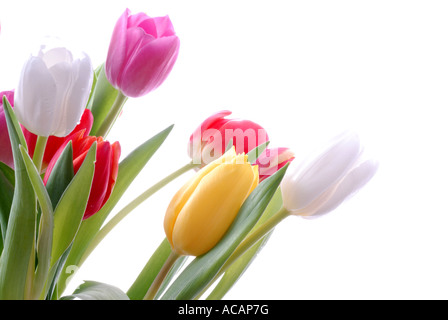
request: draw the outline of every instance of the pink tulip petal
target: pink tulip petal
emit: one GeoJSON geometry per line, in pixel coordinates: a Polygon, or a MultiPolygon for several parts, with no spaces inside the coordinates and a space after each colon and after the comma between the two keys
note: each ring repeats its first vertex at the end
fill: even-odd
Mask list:
{"type": "MultiPolygon", "coordinates": [[[[188,153],[191,158],[201,164],[201,151],[203,147],[203,133],[204,133],[211,128],[218,130],[222,125],[220,125],[216,128],[215,124],[219,121],[223,121],[225,117],[231,114],[233,112],[226,110],[215,113],[210,116],[203,121],[197,128],[190,137],[190,142],[188,148],[188,153]]],[[[225,121],[229,121],[227,118],[225,121]]]]}
{"type": "Polygon", "coordinates": [[[258,124],[253,122],[249,120],[238,120],[234,119],[223,124],[223,126],[219,129],[223,138],[222,145],[224,151],[232,138],[234,147],[235,146],[237,154],[243,153],[247,153],[261,144],[266,143],[269,139],[266,130],[258,124]]]}
{"type": "Polygon", "coordinates": [[[5,91],[0,93],[0,161],[13,168],[14,166],[13,156],[12,152],[10,139],[3,107],[3,96],[5,96],[9,103],[12,105],[14,101],[14,91],[5,91]]]}
{"type": "Polygon", "coordinates": [[[130,13],[130,9],[126,9],[122,16],[118,20],[115,26],[113,31],[111,40],[105,65],[105,71],[108,79],[114,87],[116,87],[122,71],[126,62],[126,51],[127,45],[126,33],[128,22],[128,17],[130,13]]]}
{"type": "Polygon", "coordinates": [[[285,148],[277,148],[265,149],[260,155],[257,160],[255,164],[259,166],[259,170],[260,182],[276,172],[288,163],[294,160],[294,154],[289,148],[285,148]]]}
{"type": "Polygon", "coordinates": [[[128,19],[128,29],[131,28],[141,28],[146,34],[150,35],[154,38],[158,38],[157,31],[157,27],[155,22],[154,19],[149,18],[146,14],[142,13],[137,13],[139,14],[131,15],[128,19]]]}
{"type": "Polygon", "coordinates": [[[154,22],[157,27],[157,37],[159,38],[163,37],[174,36],[175,34],[174,28],[171,21],[168,16],[163,16],[165,17],[158,17],[154,18],[154,22]]]}
{"type": "Polygon", "coordinates": [[[123,71],[121,82],[121,89],[124,94],[129,97],[137,97],[142,96],[157,88],[165,80],[172,68],[177,57],[179,46],[179,39],[174,36],[156,39],[147,43],[142,42],[139,54],[134,55],[130,60],[123,71]]]}

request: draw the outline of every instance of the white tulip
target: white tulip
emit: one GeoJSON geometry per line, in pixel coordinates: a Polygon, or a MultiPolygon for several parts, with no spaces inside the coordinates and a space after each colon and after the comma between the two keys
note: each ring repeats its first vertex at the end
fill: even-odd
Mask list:
{"type": "Polygon", "coordinates": [[[29,131],[39,136],[47,137],[51,135],[63,137],[70,133],[75,127],[79,121],[86,106],[93,80],[93,68],[90,58],[84,53],[75,53],[62,46],[42,45],[37,53],[30,56],[23,67],[18,87],[15,92],[14,110],[20,123],[26,127],[29,131]]]}
{"type": "Polygon", "coordinates": [[[281,188],[283,197],[284,207],[291,214],[303,216],[318,216],[330,212],[367,183],[373,177],[376,172],[378,167],[378,163],[372,160],[362,160],[363,151],[358,137],[355,133],[345,133],[336,137],[325,150],[309,161],[305,163],[292,163],[282,182],[281,188]]]}

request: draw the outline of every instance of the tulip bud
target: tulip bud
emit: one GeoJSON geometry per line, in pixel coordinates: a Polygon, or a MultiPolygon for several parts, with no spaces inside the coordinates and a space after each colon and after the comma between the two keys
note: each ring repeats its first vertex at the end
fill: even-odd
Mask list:
{"type": "Polygon", "coordinates": [[[258,168],[247,162],[247,156],[243,154],[236,155],[234,147],[220,158],[211,163],[202,169],[176,193],[169,205],[165,216],[164,225],[167,238],[175,252],[182,255],[191,255],[198,256],[205,253],[215,246],[227,231],[238,213],[243,203],[258,184],[258,168]]]}
{"type": "Polygon", "coordinates": [[[257,159],[255,163],[259,167],[259,171],[260,181],[262,181],[276,172],[288,163],[294,160],[294,153],[290,149],[286,148],[272,148],[270,149],[265,149],[260,155],[257,159]]]}
{"type": "Polygon", "coordinates": [[[118,173],[119,159],[121,152],[121,148],[119,142],[111,144],[103,139],[102,137],[84,136],[84,129],[74,133],[68,137],[63,145],[58,150],[51,160],[47,168],[44,178],[44,184],[46,184],[53,168],[62,152],[69,141],[72,141],[73,151],[73,164],[75,175],[81,166],[90,148],[94,142],[97,142],[97,146],[95,168],[91,189],[85,212],[83,218],[86,219],[99,211],[108,199],[115,185],[118,173]]]}
{"type": "Polygon", "coordinates": [[[12,91],[5,91],[0,93],[0,161],[13,168],[14,166],[13,156],[12,152],[10,139],[3,107],[3,96],[6,96],[6,99],[12,104],[13,100],[13,96],[14,92],[12,91]]]}
{"type": "Polygon", "coordinates": [[[346,199],[353,194],[368,182],[375,174],[378,166],[376,162],[369,160],[361,161],[362,151],[359,139],[357,136],[351,133],[345,133],[335,138],[335,139],[328,148],[306,164],[296,165],[291,165],[281,184],[284,207],[292,214],[303,216],[318,216],[329,212],[334,209],[346,199]]]}
{"type": "Polygon", "coordinates": [[[247,153],[258,146],[268,141],[268,135],[264,128],[257,124],[249,120],[231,119],[224,118],[232,113],[229,111],[222,111],[212,115],[202,122],[202,123],[194,132],[191,136],[188,148],[189,155],[192,159],[194,164],[201,164],[204,166],[217,159],[223,155],[231,140],[233,139],[233,145],[236,149],[236,153],[247,153]]]}
{"type": "Polygon", "coordinates": [[[177,58],[180,44],[178,37],[176,36],[171,22],[168,16],[151,18],[142,12],[131,16],[128,8],[117,22],[113,32],[106,61],[105,68],[107,78],[112,85],[123,93],[126,97],[139,97],[145,95],[162,84],[172,69],[177,58]]]}
{"type": "Polygon", "coordinates": [[[59,137],[64,137],[73,130],[79,121],[84,110],[89,96],[93,79],[93,68],[90,58],[83,53],[75,53],[62,46],[42,45],[37,53],[30,56],[24,65],[15,95],[15,113],[20,123],[29,131],[39,136],[47,137],[51,135],[59,137]]]}

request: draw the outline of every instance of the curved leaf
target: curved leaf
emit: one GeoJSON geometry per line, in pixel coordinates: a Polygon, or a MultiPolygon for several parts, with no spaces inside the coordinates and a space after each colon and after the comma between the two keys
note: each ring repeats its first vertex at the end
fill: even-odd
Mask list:
{"type": "Polygon", "coordinates": [[[129,300],[128,296],[124,292],[118,288],[114,286],[98,282],[92,281],[86,281],[76,289],[72,295],[66,296],[61,298],[61,300],[71,300],[75,299],[86,300],[129,300]]]}
{"type": "Polygon", "coordinates": [[[6,233],[9,216],[13,199],[15,181],[14,174],[14,170],[5,164],[0,161],[0,256],[3,249],[3,244],[6,233]]]}
{"type": "Polygon", "coordinates": [[[53,207],[55,209],[59,201],[64,192],[72,180],[74,176],[73,159],[73,150],[72,143],[70,140],[69,142],[60,155],[57,160],[51,172],[46,184],[46,188],[50,197],[53,207]]]}
{"type": "Polygon", "coordinates": [[[65,191],[54,211],[54,225],[53,248],[51,256],[51,267],[55,264],[66,250],[72,243],[81,224],[89,196],[94,172],[94,165],[96,157],[96,141],[91,147],[84,160],[82,165],[65,191]]]}
{"type": "Polygon", "coordinates": [[[7,99],[3,96],[3,106],[12,148],[14,160],[15,174],[15,185],[13,198],[5,238],[3,251],[0,260],[0,300],[19,300],[24,299],[29,292],[28,272],[30,263],[34,263],[34,251],[35,235],[36,213],[36,203],[35,194],[29,178],[22,158],[19,149],[20,145],[26,146],[25,140],[16,117],[7,99]]]}
{"type": "Polygon", "coordinates": [[[32,160],[23,146],[20,146],[20,151],[33,188],[39,202],[41,210],[40,225],[37,244],[37,257],[38,263],[32,290],[32,297],[36,299],[40,297],[45,284],[46,279],[48,275],[50,267],[51,250],[52,246],[54,221],[53,220],[53,210],[51,201],[43,182],[32,160]]]}
{"type": "Polygon", "coordinates": [[[258,158],[263,152],[266,149],[270,142],[268,141],[266,142],[261,144],[253,149],[247,153],[248,157],[248,162],[254,164],[258,158]]]}

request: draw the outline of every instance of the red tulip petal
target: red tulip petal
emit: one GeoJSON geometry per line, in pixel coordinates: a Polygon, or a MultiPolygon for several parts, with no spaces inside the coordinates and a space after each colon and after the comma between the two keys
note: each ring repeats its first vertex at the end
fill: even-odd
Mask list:
{"type": "Polygon", "coordinates": [[[97,212],[98,212],[102,205],[106,194],[109,181],[110,172],[111,154],[111,147],[109,141],[103,141],[98,143],[96,157],[95,170],[90,193],[84,217],[86,219],[97,212]]]}
{"type": "Polygon", "coordinates": [[[121,147],[119,143],[120,142],[114,142],[112,145],[111,161],[110,166],[110,173],[108,186],[106,194],[103,201],[103,205],[106,203],[110,196],[112,192],[115,185],[118,174],[119,164],[119,160],[121,153],[121,147]]]}

